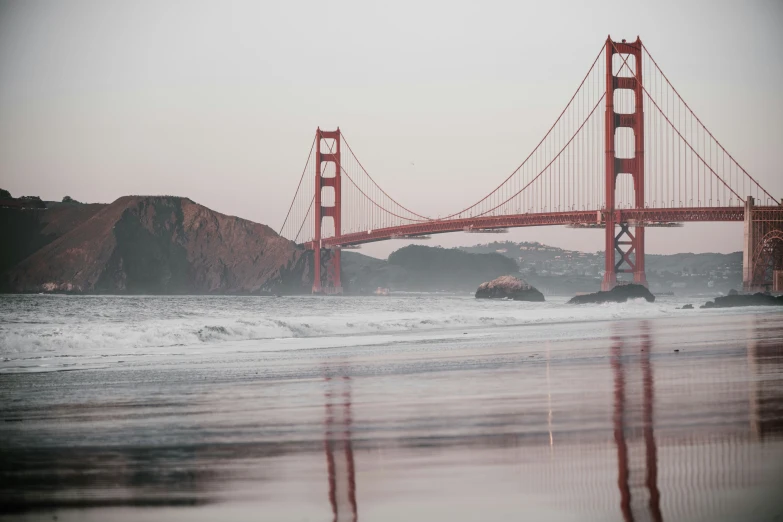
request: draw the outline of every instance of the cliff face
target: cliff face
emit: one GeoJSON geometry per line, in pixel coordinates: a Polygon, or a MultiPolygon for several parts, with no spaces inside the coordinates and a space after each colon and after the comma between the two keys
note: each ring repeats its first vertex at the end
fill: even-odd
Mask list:
{"type": "Polygon", "coordinates": [[[6,290],[17,292],[64,291],[94,293],[155,293],[159,294],[218,293],[240,294],[273,291],[297,292],[305,288],[312,261],[304,252],[266,226],[212,211],[185,198],[128,196],[100,208],[85,220],[74,222],[74,227],[41,248],[9,270],[4,277],[6,290]]]}

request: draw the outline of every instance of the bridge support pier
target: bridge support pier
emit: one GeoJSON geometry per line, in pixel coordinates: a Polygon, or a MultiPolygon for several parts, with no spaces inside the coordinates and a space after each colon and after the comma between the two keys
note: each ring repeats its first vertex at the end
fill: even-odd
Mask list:
{"type": "Polygon", "coordinates": [[[321,275],[321,249],[318,245],[314,250],[314,272],[312,292],[314,294],[322,292],[321,275]]]}
{"type": "Polygon", "coordinates": [[[635,241],[633,246],[635,253],[635,261],[633,274],[634,278],[634,283],[644,285],[646,288],[647,284],[644,257],[644,244],[645,242],[644,237],[645,231],[644,227],[635,227],[635,241]]]}
{"type": "MultiPolygon", "coordinates": [[[[603,291],[608,291],[616,286],[615,257],[615,222],[613,213],[606,212],[604,220],[605,226],[605,269],[601,289],[603,291]]],[[[615,151],[611,151],[612,156],[615,151]]]]}
{"type": "Polygon", "coordinates": [[[317,294],[341,294],[343,291],[341,283],[341,250],[338,248],[330,249],[314,248],[314,275],[312,293],[317,294]],[[325,269],[325,274],[322,270],[325,269]]]}
{"type": "Polygon", "coordinates": [[[614,217],[605,219],[606,229],[606,247],[605,270],[602,286],[602,291],[609,291],[617,285],[617,273],[633,273],[633,283],[647,286],[646,274],[644,264],[644,227],[635,227],[632,234],[630,224],[614,217]],[[618,224],[620,230],[616,233],[618,224]]]}
{"type": "Polygon", "coordinates": [[[744,211],[744,226],[743,249],[743,292],[751,292],[755,290],[754,285],[754,264],[755,266],[754,251],[756,244],[752,215],[754,204],[754,198],[749,195],[745,202],[744,211]]]}

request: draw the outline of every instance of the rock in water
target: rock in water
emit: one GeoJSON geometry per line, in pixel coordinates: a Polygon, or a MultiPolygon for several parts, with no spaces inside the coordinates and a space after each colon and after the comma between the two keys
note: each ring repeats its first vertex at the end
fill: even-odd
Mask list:
{"type": "Polygon", "coordinates": [[[748,306],[783,306],[783,296],[775,296],[763,293],[747,294],[740,294],[734,291],[733,295],[730,291],[729,295],[715,298],[714,302],[707,301],[701,308],[724,308],[748,306]]]}
{"type": "Polygon", "coordinates": [[[655,302],[655,297],[645,286],[636,284],[627,284],[625,285],[619,285],[609,291],[600,291],[595,293],[576,296],[569,301],[569,304],[578,304],[597,303],[614,302],[621,303],[625,302],[629,299],[639,298],[643,298],[650,302],[655,302]]]}
{"type": "Polygon", "coordinates": [[[482,283],[478,288],[475,295],[476,298],[493,298],[498,299],[507,298],[515,300],[541,302],[545,301],[543,294],[535,288],[519,278],[512,276],[502,276],[491,281],[482,283]]]}

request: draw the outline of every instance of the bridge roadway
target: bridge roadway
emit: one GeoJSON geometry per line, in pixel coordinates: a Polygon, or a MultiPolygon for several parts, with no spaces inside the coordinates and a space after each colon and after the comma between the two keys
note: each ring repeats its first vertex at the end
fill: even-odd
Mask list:
{"type": "MultiPolygon", "coordinates": [[[[605,223],[605,210],[600,210],[544,213],[532,213],[501,216],[488,216],[426,221],[404,225],[344,234],[338,236],[320,239],[321,248],[331,248],[355,245],[402,237],[408,237],[465,231],[471,229],[496,229],[535,226],[566,225],[588,225],[599,226],[605,223]]],[[[659,208],[621,209],[615,210],[615,223],[627,222],[631,224],[638,223],[724,222],[742,222],[744,218],[744,207],[659,208]]],[[[766,209],[783,212],[783,207],[755,207],[754,211],[766,209]]],[[[308,249],[314,250],[318,245],[314,240],[303,244],[308,249]]]]}

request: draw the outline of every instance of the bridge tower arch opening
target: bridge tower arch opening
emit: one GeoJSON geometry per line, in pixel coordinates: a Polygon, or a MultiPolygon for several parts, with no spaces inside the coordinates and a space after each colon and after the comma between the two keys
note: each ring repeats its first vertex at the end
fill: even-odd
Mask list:
{"type": "Polygon", "coordinates": [[[775,207],[756,206],[754,197],[748,197],[744,209],[743,275],[743,290],[747,292],[770,291],[783,293],[783,214],[775,207]]]}
{"type": "Polygon", "coordinates": [[[633,273],[633,283],[647,285],[644,254],[645,232],[644,227],[622,220],[615,206],[618,175],[631,176],[633,180],[634,196],[634,208],[643,208],[645,203],[644,184],[644,124],[642,74],[642,43],[638,36],[634,43],[614,42],[608,37],[605,46],[606,78],[605,147],[605,206],[603,219],[605,226],[605,271],[601,290],[611,290],[617,283],[617,273],[633,273]],[[629,128],[633,135],[633,157],[617,157],[616,142],[618,130],[629,128]],[[621,93],[633,91],[634,105],[633,112],[615,112],[615,94],[617,90],[621,93]],[[614,57],[617,53],[622,57],[633,57],[634,70],[629,71],[630,64],[621,60],[619,71],[615,74],[614,57]]]}
{"type": "Polygon", "coordinates": [[[314,209],[315,213],[315,225],[313,245],[314,257],[314,275],[312,293],[342,293],[341,276],[341,253],[339,248],[333,248],[329,255],[322,255],[322,231],[324,219],[329,218],[333,219],[334,237],[341,236],[341,136],[339,127],[333,131],[324,131],[319,127],[316,132],[315,183],[314,209]],[[332,205],[324,205],[323,190],[330,187],[333,191],[332,205]],[[322,267],[322,257],[326,264],[322,267]],[[332,171],[334,175],[327,175],[332,171]],[[325,274],[321,271],[325,267],[325,274]]]}

